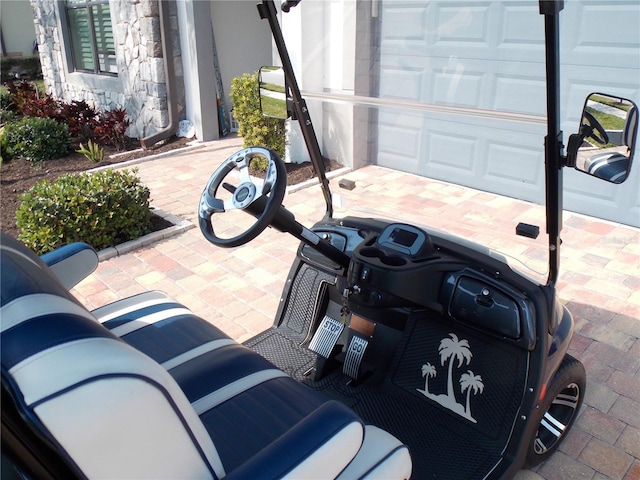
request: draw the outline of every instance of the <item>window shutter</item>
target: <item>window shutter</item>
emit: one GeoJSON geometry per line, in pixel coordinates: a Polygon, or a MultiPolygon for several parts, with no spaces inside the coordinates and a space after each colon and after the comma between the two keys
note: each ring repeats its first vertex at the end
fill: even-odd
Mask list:
{"type": "Polygon", "coordinates": [[[117,67],[115,51],[115,44],[108,0],[66,0],[69,35],[74,65],[75,70],[92,72],[98,74],[106,74],[110,75],[117,74],[117,67]]]}
{"type": "Polygon", "coordinates": [[[74,9],[69,11],[69,20],[71,35],[74,63],[77,70],[84,70],[95,71],[94,55],[91,40],[91,32],[87,9],[74,9]]]}
{"type": "Polygon", "coordinates": [[[108,5],[97,5],[92,7],[95,34],[96,38],[97,54],[100,70],[106,72],[117,73],[115,53],[115,45],[109,7],[108,5]]]}

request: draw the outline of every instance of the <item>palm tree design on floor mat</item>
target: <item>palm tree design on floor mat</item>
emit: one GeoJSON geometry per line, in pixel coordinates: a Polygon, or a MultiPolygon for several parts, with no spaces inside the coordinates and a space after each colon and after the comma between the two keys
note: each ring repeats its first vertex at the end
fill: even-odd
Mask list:
{"type": "Polygon", "coordinates": [[[421,367],[422,376],[426,379],[424,389],[417,388],[416,390],[437,403],[476,424],[476,419],[471,415],[470,400],[471,395],[483,394],[484,386],[481,376],[469,370],[461,375],[459,379],[460,391],[465,397],[465,403],[458,402],[454,388],[454,364],[458,363],[456,368],[461,368],[464,364],[469,365],[473,356],[467,339],[459,339],[456,334],[450,333],[448,337],[441,340],[438,350],[442,366],[447,365],[447,392],[442,394],[434,394],[429,391],[429,379],[437,376],[437,370],[435,366],[428,362],[421,367]]]}

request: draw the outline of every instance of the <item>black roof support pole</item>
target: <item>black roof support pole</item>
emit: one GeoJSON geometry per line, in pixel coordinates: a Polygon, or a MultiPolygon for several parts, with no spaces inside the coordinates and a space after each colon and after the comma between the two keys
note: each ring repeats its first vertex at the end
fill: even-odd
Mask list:
{"type": "Polygon", "coordinates": [[[564,7],[564,0],[540,0],[540,13],[544,15],[545,27],[545,44],[547,103],[547,134],[545,138],[545,196],[546,203],[547,231],[549,239],[549,268],[547,285],[553,287],[557,283],[560,261],[560,255],[563,203],[563,165],[562,161],[563,135],[560,126],[559,30],[559,13],[564,7]]]}
{"type": "MultiPolygon", "coordinates": [[[[268,19],[275,44],[281,59],[287,85],[292,96],[295,115],[299,122],[302,134],[309,153],[312,164],[320,182],[325,200],[326,206],[325,218],[331,218],[333,214],[333,206],[331,193],[320,148],[306,103],[302,97],[279,23],[277,17],[277,11],[273,0],[264,0],[258,6],[258,10],[262,19],[268,19]]],[[[299,2],[290,2],[294,6],[299,2]]]]}

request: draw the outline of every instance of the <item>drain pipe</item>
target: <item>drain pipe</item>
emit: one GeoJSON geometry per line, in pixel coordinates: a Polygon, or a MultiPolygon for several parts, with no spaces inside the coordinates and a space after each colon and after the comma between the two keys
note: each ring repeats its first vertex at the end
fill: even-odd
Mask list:
{"type": "Polygon", "coordinates": [[[167,138],[174,134],[178,128],[178,111],[175,98],[176,85],[176,81],[171,42],[171,32],[169,8],[169,1],[165,0],[158,0],[159,8],[160,29],[164,64],[164,68],[166,87],[167,104],[169,120],[168,126],[140,140],[141,145],[144,149],[148,149],[158,142],[167,138]]]}

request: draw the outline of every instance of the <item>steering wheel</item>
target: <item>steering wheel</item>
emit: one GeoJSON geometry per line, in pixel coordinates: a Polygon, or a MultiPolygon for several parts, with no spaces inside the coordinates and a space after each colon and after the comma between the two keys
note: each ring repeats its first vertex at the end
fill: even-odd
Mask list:
{"type": "Polygon", "coordinates": [[[246,243],[254,239],[272,222],[282,203],[286,189],[286,169],[284,163],[273,150],[261,147],[251,147],[240,150],[226,159],[210,177],[201,196],[198,213],[199,219],[199,226],[205,238],[214,245],[227,248],[235,247],[246,243]],[[214,214],[238,209],[246,210],[257,218],[256,222],[244,232],[232,238],[220,238],[215,234],[211,220],[214,214]],[[269,161],[264,180],[262,184],[254,183],[249,173],[249,165],[254,157],[264,157],[269,161]],[[236,187],[222,181],[235,169],[239,170],[239,177],[240,185],[236,187]],[[233,195],[230,199],[224,200],[217,198],[218,189],[221,185],[233,195]]]}
{"type": "Polygon", "coordinates": [[[605,129],[593,115],[585,110],[583,113],[583,123],[581,131],[587,138],[591,138],[602,145],[606,145],[609,141],[608,135],[605,129]]]}

